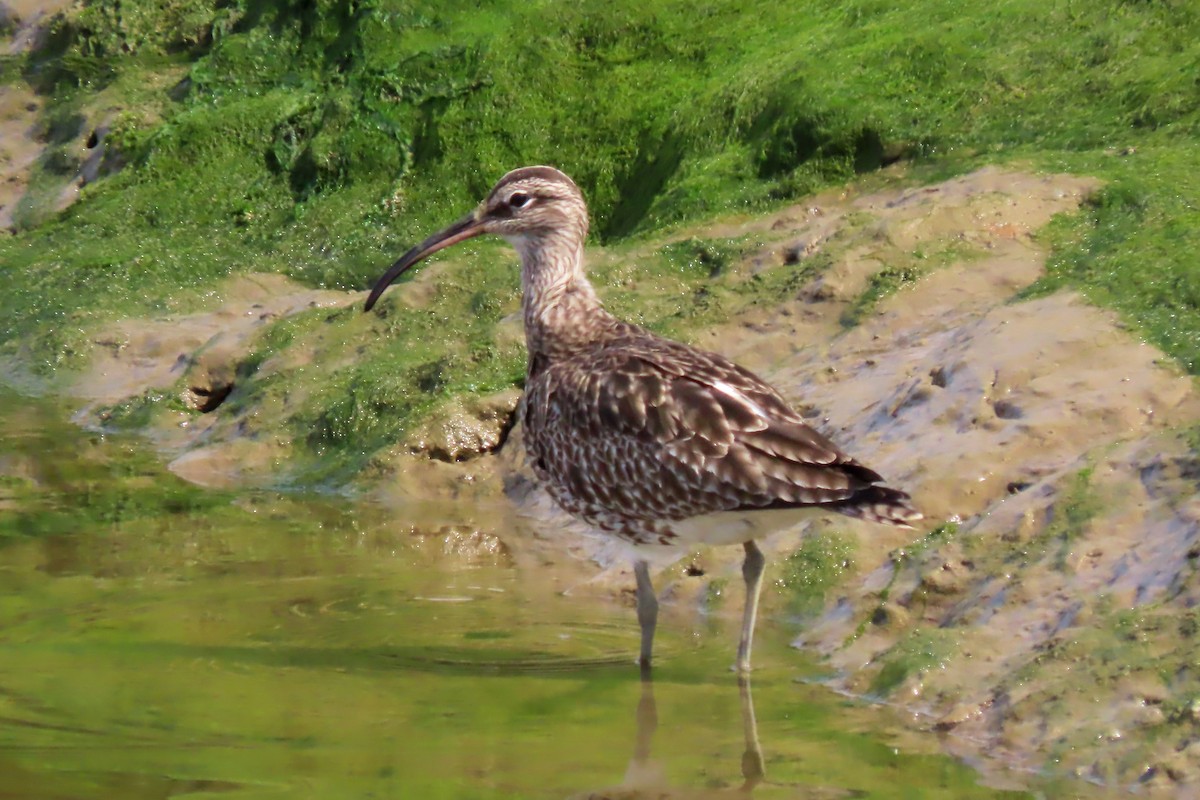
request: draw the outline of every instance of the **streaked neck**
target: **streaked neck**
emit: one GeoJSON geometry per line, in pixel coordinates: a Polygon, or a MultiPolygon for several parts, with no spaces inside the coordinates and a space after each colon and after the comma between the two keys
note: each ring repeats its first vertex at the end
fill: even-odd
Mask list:
{"type": "Polygon", "coordinates": [[[520,254],[522,268],[522,307],[527,345],[531,354],[541,353],[553,357],[573,352],[605,335],[616,320],[604,308],[585,273],[582,242],[567,236],[552,234],[538,237],[528,236],[512,237],[510,241],[520,254]]]}

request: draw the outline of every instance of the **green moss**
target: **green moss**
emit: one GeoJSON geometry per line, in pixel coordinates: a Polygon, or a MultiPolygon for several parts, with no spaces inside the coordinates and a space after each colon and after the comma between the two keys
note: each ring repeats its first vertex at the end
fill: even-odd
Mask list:
{"type": "Polygon", "coordinates": [[[959,533],[959,524],[954,522],[946,522],[935,527],[919,539],[901,548],[896,549],[889,554],[892,570],[887,583],[879,592],[877,604],[865,615],[861,618],[852,634],[848,636],[843,646],[848,645],[863,634],[876,616],[884,612],[883,606],[890,599],[892,591],[903,572],[919,563],[925,553],[956,538],[959,533]]]}
{"type": "Polygon", "coordinates": [[[166,411],[182,412],[187,410],[178,391],[150,389],[137,396],[118,403],[101,410],[99,415],[105,426],[122,430],[138,431],[146,429],[157,416],[166,411]]]}
{"type": "Polygon", "coordinates": [[[1050,510],[1050,517],[1045,527],[1033,540],[1014,549],[1011,558],[1025,562],[1052,554],[1055,568],[1064,571],[1069,567],[1068,558],[1076,541],[1083,536],[1089,524],[1102,509],[1101,500],[1090,483],[1094,468],[1086,467],[1067,477],[1059,489],[1059,493],[1050,510]]]}
{"type": "Polygon", "coordinates": [[[922,271],[913,265],[902,267],[887,267],[873,274],[869,279],[866,287],[850,305],[842,316],[841,322],[844,327],[854,327],[872,313],[883,299],[895,293],[904,287],[913,284],[920,278],[922,271]]]}
{"type": "Polygon", "coordinates": [[[1088,467],[1077,472],[1069,479],[1054,507],[1052,518],[1044,534],[1048,539],[1061,541],[1055,565],[1060,569],[1065,569],[1072,544],[1083,535],[1089,522],[1095,518],[1101,509],[1100,499],[1091,485],[1092,468],[1088,467]]]}
{"type": "Polygon", "coordinates": [[[725,578],[714,578],[708,582],[705,594],[705,607],[710,610],[716,610],[723,604],[729,584],[729,580],[725,578]]]}
{"type": "MultiPolygon", "coordinates": [[[[1181,171],[1192,173],[1200,166],[1200,145],[1179,146],[1159,136],[1154,144],[1125,157],[1108,156],[1101,171],[1112,176],[1112,182],[1091,197],[1080,213],[1059,219],[1045,235],[1053,250],[1045,277],[1029,291],[1031,295],[1043,294],[1063,286],[1075,286],[1096,302],[1118,308],[1126,318],[1139,326],[1153,343],[1177,359],[1189,372],[1196,373],[1200,364],[1200,269],[1192,255],[1200,246],[1200,187],[1193,182],[1178,182],[1171,176],[1181,171]]],[[[1102,166],[1097,158],[1092,169],[1102,166]]]]}
{"type": "Polygon", "coordinates": [[[903,638],[886,653],[880,669],[871,683],[869,693],[884,698],[910,678],[918,678],[924,672],[944,662],[955,650],[955,635],[953,631],[941,629],[916,629],[903,638]]]}
{"type": "Polygon", "coordinates": [[[821,531],[806,536],[798,549],[788,556],[784,563],[782,581],[789,593],[793,612],[806,615],[820,612],[830,591],[840,585],[855,570],[854,555],[858,544],[853,537],[836,531],[821,531]]]}
{"type": "Polygon", "coordinates": [[[659,250],[660,255],[673,267],[687,274],[695,273],[711,278],[716,277],[726,272],[740,259],[755,248],[744,239],[723,240],[692,237],[666,245],[659,250]]]}

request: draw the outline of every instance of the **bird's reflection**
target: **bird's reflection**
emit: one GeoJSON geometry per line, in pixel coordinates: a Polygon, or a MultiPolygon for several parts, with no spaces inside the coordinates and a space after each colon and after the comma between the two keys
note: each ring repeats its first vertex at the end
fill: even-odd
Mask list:
{"type": "Polygon", "coordinates": [[[752,797],[754,790],[765,778],[765,767],[757,730],[757,724],[749,679],[743,678],[738,680],[745,751],[741,759],[741,784],[721,789],[696,789],[668,786],[663,766],[652,758],[652,746],[658,727],[658,712],[653,681],[648,670],[642,670],[641,692],[636,709],[636,733],[633,752],[621,784],[612,788],[572,795],[573,800],[666,800],[670,798],[689,798],[693,800],[722,797],[752,797]]]}

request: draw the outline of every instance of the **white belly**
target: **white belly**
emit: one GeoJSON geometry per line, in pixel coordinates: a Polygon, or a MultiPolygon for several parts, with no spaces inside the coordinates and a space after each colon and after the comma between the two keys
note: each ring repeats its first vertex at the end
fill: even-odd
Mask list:
{"type": "Polygon", "coordinates": [[[819,508],[808,507],[764,510],[744,510],[713,513],[671,523],[670,527],[677,535],[676,542],[686,547],[702,545],[715,546],[738,544],[797,527],[802,523],[829,511],[819,508]]]}

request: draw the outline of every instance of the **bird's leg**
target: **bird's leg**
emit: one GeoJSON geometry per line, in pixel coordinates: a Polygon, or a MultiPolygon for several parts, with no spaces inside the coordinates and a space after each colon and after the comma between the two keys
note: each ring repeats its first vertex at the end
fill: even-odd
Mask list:
{"type": "Polygon", "coordinates": [[[745,748],[742,759],[743,789],[749,791],[765,778],[765,764],[758,736],[756,718],[749,676],[742,674],[738,679],[741,704],[745,748]]]}
{"type": "Polygon", "coordinates": [[[750,672],[750,655],[765,562],[765,556],[753,541],[744,542],[745,557],[742,569],[743,576],[746,586],[746,596],[744,608],[743,621],[735,668],[740,675],[750,672]]]}
{"type": "Polygon", "coordinates": [[[650,577],[648,563],[642,559],[635,563],[634,569],[636,578],[637,595],[637,613],[639,624],[641,628],[641,645],[639,661],[643,671],[643,675],[647,675],[651,662],[651,654],[658,609],[658,603],[650,577]]]}

